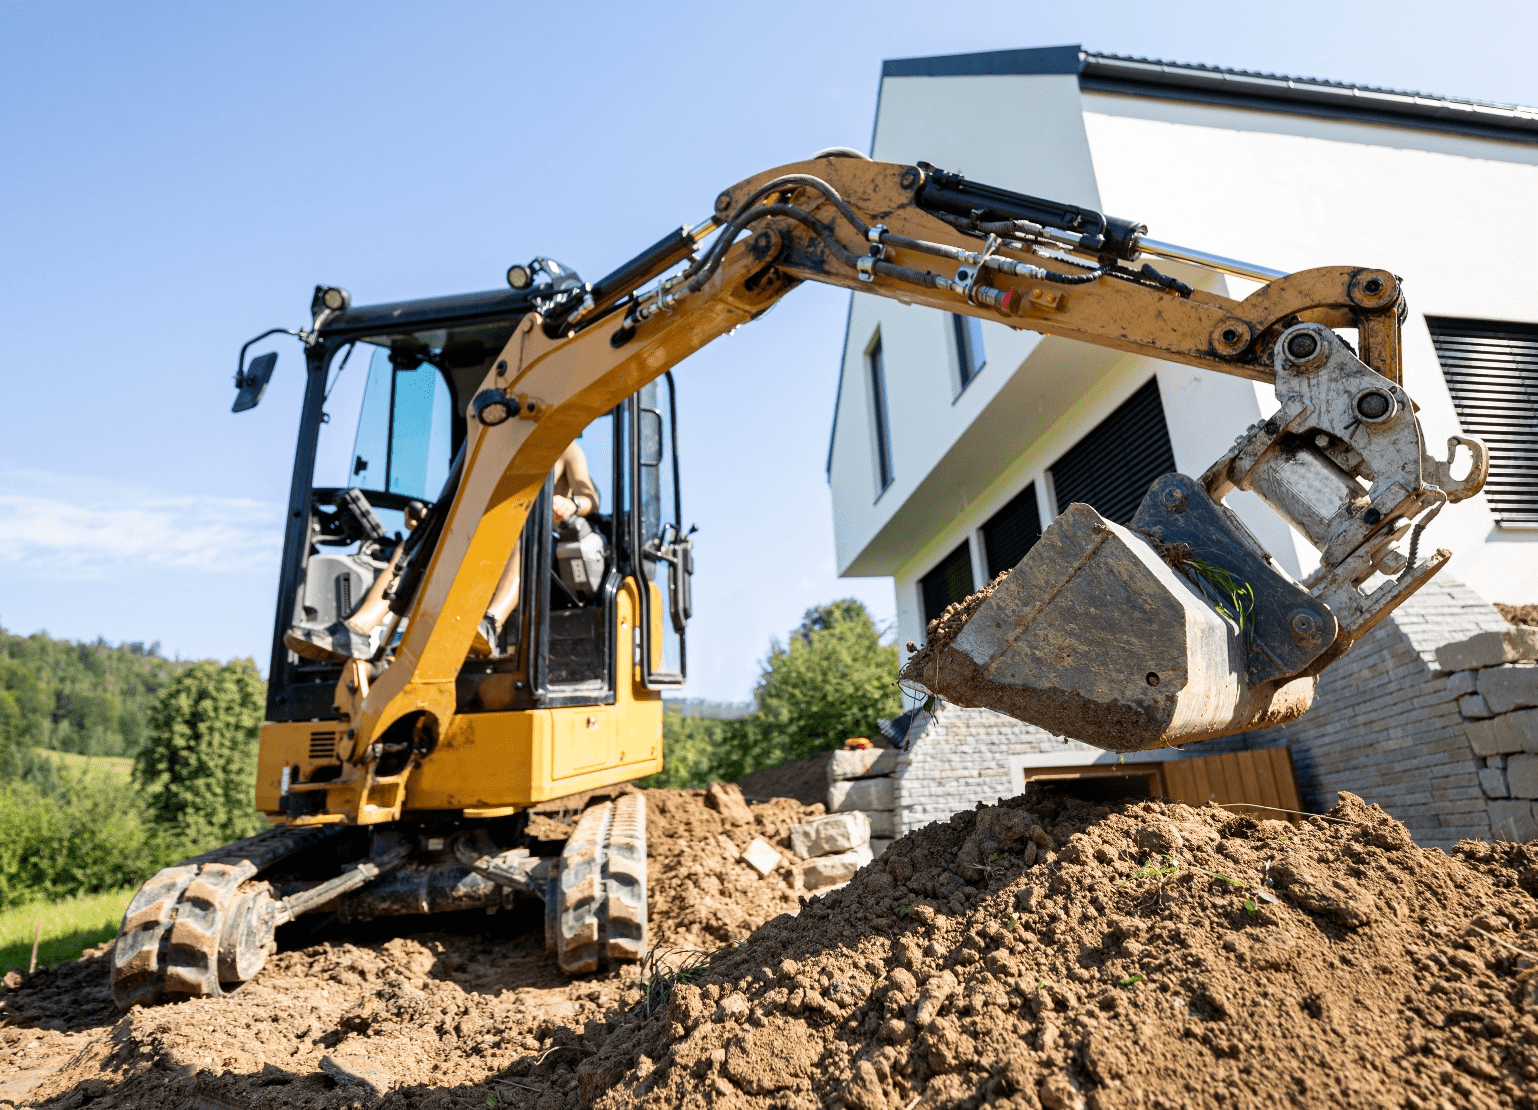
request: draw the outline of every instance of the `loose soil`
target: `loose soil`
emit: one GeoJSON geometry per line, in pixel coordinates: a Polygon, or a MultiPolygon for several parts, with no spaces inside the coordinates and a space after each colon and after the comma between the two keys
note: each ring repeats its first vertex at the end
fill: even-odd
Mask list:
{"type": "Polygon", "coordinates": [[[928,622],[924,644],[919,646],[910,641],[905,645],[911,657],[903,669],[903,676],[922,683],[922,675],[933,671],[945,649],[966,624],[973,614],[991,595],[1011,572],[1007,568],[985,586],[960,601],[949,604],[939,617],[928,622]]]}
{"type": "MultiPolygon", "coordinates": [[[[118,1013],[107,990],[109,944],[87,952],[81,960],[7,980],[0,1034],[0,1106],[232,1108],[372,1106],[386,1089],[388,1106],[439,1107],[503,1106],[575,1107],[580,1103],[575,1070],[607,1037],[607,1019],[619,1019],[640,995],[638,967],[568,981],[544,949],[543,904],[531,903],[523,911],[379,921],[271,958],[260,976],[230,996],[118,1013]]],[[[785,866],[764,878],[736,856],[757,835],[789,852],[789,826],[824,812],[783,798],[752,807],[752,824],[734,824],[704,804],[704,791],[648,791],[649,902],[652,948],[679,963],[691,951],[711,952],[744,939],[766,921],[800,905],[795,873],[785,866]]],[[[541,837],[564,837],[575,814],[557,808],[537,815],[541,837]]]]}
{"type": "Polygon", "coordinates": [[[1151,800],[1096,806],[1033,784],[1018,799],[960,814],[901,839],[843,890],[806,900],[779,871],[762,880],[731,855],[756,834],[772,840],[807,810],[788,800],[755,807],[752,825],[731,825],[695,792],[649,791],[653,931],[659,949],[712,949],[693,969],[674,951],[644,996],[635,969],[564,983],[532,918],[386,940],[354,935],[277,955],[259,978],[229,998],[116,1014],[106,997],[101,955],[35,975],[6,997],[9,1067],[4,1084],[37,1080],[34,1104],[73,1107],[670,1107],[896,1110],[992,1105],[1046,1109],[1203,1106],[1538,1107],[1538,846],[1464,842],[1450,855],[1414,846],[1402,824],[1347,794],[1330,814],[1295,825],[1151,800]]]}
{"type": "Polygon", "coordinates": [[[1512,604],[1496,603],[1495,607],[1510,624],[1517,625],[1538,626],[1538,604],[1526,604],[1516,605],[1512,604]]]}
{"type": "Polygon", "coordinates": [[[747,798],[791,798],[806,806],[825,802],[828,791],[827,769],[833,752],[827,751],[806,759],[788,761],[775,767],[755,771],[738,780],[737,784],[747,798]]]}

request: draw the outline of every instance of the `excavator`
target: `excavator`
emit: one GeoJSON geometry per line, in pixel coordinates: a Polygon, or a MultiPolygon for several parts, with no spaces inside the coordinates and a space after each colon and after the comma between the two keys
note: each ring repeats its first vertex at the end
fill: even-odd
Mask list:
{"type": "MultiPolygon", "coordinates": [[[[681,514],[673,365],[811,281],[1270,383],[1279,407],[1198,478],[1173,473],[1156,480],[1128,527],[1083,504],[1069,505],[1015,568],[934,623],[900,678],[911,691],[1001,712],[1114,751],[1189,743],[1292,720],[1308,708],[1319,673],[1441,569],[1449,551],[1418,555],[1422,529],[1443,506],[1479,492],[1490,456],[1478,439],[1454,437],[1444,460],[1429,454],[1401,374],[1402,283],[1388,270],[1339,265],[1286,274],[1152,239],[1143,224],[978,183],[928,164],[887,164],[841,147],[746,179],[720,193],[707,220],[677,229],[594,283],[547,257],[509,267],[505,290],[355,308],[342,288],[317,286],[302,341],[307,374],[293,468],[255,795],[268,829],[158,872],[131,900],[111,957],[111,991],[120,1008],[227,993],[257,975],[287,923],[505,908],[526,897],[544,899],[547,946],[568,975],[643,958],[647,944],[645,798],[623,785],[662,769],[663,692],[684,682],[693,551],[681,514]],[[1320,568],[1300,582],[1285,572],[1223,501],[1232,490],[1251,490],[1320,551],[1320,568]],[[579,794],[590,801],[564,844],[529,835],[532,807],[579,794]],[[326,399],[351,358],[368,360],[357,427],[331,422],[326,399]],[[1238,275],[1261,284],[1242,301],[1191,287],[1154,261],[1238,275]],[[504,619],[491,619],[493,594],[514,599],[504,619]],[[583,481],[573,485],[573,444],[581,446],[583,481]]],[[[241,348],[235,412],[255,407],[272,376],[276,352],[247,360],[241,348]]]]}

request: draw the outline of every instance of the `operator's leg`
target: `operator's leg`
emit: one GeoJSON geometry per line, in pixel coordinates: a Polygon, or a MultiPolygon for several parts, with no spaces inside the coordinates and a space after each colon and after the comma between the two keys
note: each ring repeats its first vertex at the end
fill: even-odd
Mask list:
{"type": "Polygon", "coordinates": [[[301,623],[294,626],[284,636],[285,645],[302,657],[325,661],[344,661],[349,658],[367,659],[373,656],[379,645],[375,633],[389,612],[389,603],[383,595],[394,577],[405,543],[398,543],[386,567],[375,579],[360,605],[348,617],[325,628],[321,628],[301,623]]]}
{"type": "Polygon", "coordinates": [[[478,655],[492,655],[498,652],[498,645],[503,629],[518,605],[521,586],[521,551],[522,545],[521,540],[515,545],[492,597],[472,645],[471,652],[478,655]]]}

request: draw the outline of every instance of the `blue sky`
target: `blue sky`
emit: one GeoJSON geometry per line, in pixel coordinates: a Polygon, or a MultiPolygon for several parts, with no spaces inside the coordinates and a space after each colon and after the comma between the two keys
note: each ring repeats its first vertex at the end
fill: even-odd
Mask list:
{"type": "MultiPolygon", "coordinates": [[[[1409,88],[1501,102],[1538,103],[1538,73],[1530,64],[1538,7],[1515,3],[1418,4],[1008,3],[673,4],[265,3],[260,5],[0,3],[0,457],[0,626],[73,638],[160,641],[168,655],[266,658],[301,379],[296,345],[282,343],[276,378],[259,410],[229,414],[237,347],[265,327],[303,325],[314,283],[344,284],[360,304],[497,287],[508,263],[547,253],[595,278],[680,223],[700,220],[720,188],[828,145],[868,146],[882,58],[1080,42],[1092,49],[1409,88]]],[[[810,604],[854,594],[887,621],[895,611],[889,580],[837,580],[824,463],[847,293],[804,287],[762,320],[698,354],[679,370],[686,518],[700,523],[689,695],[736,700],[748,696],[770,636],[784,633],[810,604]]]]}

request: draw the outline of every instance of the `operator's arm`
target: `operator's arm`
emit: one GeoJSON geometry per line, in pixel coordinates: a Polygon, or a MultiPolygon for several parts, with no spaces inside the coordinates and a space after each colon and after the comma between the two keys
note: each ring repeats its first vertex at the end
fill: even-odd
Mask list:
{"type": "Polygon", "coordinates": [[[553,482],[554,492],[552,511],[557,523],[574,515],[586,517],[599,508],[599,493],[591,478],[585,453],[578,442],[573,441],[563,453],[553,469],[553,482]]]}

